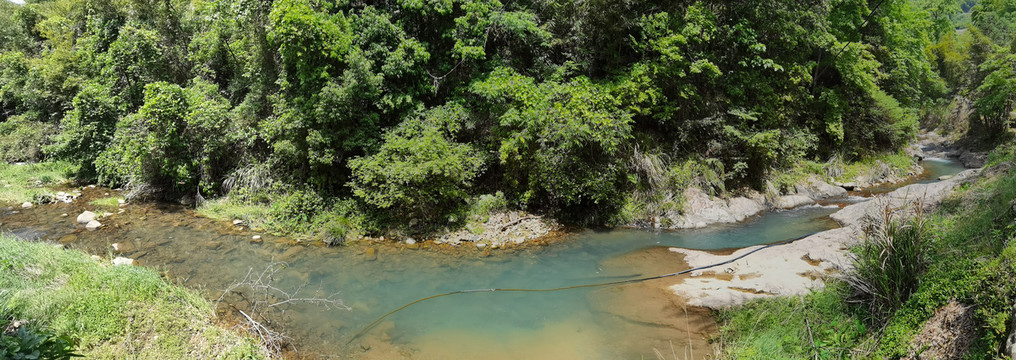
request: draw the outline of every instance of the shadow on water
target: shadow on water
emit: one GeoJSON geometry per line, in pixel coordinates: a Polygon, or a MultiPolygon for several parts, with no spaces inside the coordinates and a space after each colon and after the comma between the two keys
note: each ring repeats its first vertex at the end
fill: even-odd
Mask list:
{"type": "Polygon", "coordinates": [[[345,345],[351,336],[383,314],[418,298],[461,289],[502,287],[549,288],[610,280],[633,274],[655,275],[687,269],[682,255],[666,250],[671,247],[718,250],[770,243],[837,226],[826,216],[838,209],[833,206],[812,206],[769,213],[741,223],[677,232],[651,232],[628,230],[578,232],[550,246],[529,248],[487,256],[475,247],[464,245],[457,249],[424,241],[424,249],[412,250],[393,244],[358,244],[337,248],[294,245],[292,241],[265,235],[262,243],[251,242],[252,233],[195,215],[191,210],[177,206],[128,205],[123,212],[101,220],[106,226],[96,231],[86,231],[73,219],[82,211],[96,209],[87,202],[110,190],[84,189],[83,198],[72,203],[41,206],[1,217],[3,229],[63,244],[95,254],[128,256],[166,273],[167,278],[200,291],[212,299],[252,270],[259,271],[275,260],[289,264],[275,282],[282,289],[298,289],[306,296],[322,297],[337,293],[350,311],[297,304],[287,308],[281,323],[299,351],[289,354],[292,358],[415,359],[619,359],[655,358],[654,349],[683,358],[703,358],[712,351],[705,336],[714,332],[715,322],[707,310],[687,306],[667,288],[682,281],[680,277],[614,287],[543,293],[475,293],[434,299],[395,314],[349,346],[345,345]],[[366,255],[368,246],[377,250],[376,257],[366,255]]]}

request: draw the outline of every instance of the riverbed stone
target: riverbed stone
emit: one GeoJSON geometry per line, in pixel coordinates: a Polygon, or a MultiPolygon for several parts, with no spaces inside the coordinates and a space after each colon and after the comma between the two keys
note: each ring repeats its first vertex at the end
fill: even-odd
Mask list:
{"type": "Polygon", "coordinates": [[[813,199],[807,196],[801,195],[786,195],[778,198],[774,203],[774,207],[781,209],[790,209],[805,205],[814,203],[813,199]]]}
{"type": "Polygon", "coordinates": [[[58,239],[58,243],[66,245],[67,244],[73,243],[77,241],[78,240],[78,236],[74,234],[70,234],[62,236],[58,239]]]}
{"type": "Polygon", "coordinates": [[[798,195],[806,196],[816,201],[832,198],[845,196],[848,192],[844,188],[827,183],[817,176],[812,175],[804,182],[795,186],[798,195]]]}
{"type": "Polygon", "coordinates": [[[112,264],[115,266],[132,266],[135,264],[135,260],[130,258],[122,257],[118,256],[112,260],[112,264]]]}
{"type": "Polygon", "coordinates": [[[29,209],[33,207],[33,204],[30,202],[25,202],[21,205],[22,209],[29,209]]]}
{"type": "Polygon", "coordinates": [[[99,221],[91,220],[93,221],[90,221],[85,225],[86,229],[91,230],[95,230],[103,226],[102,225],[99,221]]]}
{"type": "Polygon", "coordinates": [[[251,237],[251,242],[256,243],[261,243],[262,241],[262,237],[259,235],[255,235],[251,237]]]}
{"type": "Polygon", "coordinates": [[[77,222],[81,224],[86,224],[96,219],[96,215],[94,212],[88,211],[84,211],[84,212],[78,215],[77,218],[77,222]]]}
{"type": "Polygon", "coordinates": [[[365,256],[366,260],[371,261],[373,261],[377,259],[377,249],[373,247],[368,247],[365,251],[365,256]]]}

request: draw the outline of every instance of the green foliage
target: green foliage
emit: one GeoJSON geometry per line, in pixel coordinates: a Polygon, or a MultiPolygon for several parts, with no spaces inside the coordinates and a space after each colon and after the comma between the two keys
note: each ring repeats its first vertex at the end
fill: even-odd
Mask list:
{"type": "Polygon", "coordinates": [[[353,159],[348,163],[354,174],[350,186],[356,196],[378,209],[386,209],[409,218],[423,218],[430,217],[439,219],[465,201],[472,181],[483,170],[484,158],[472,146],[455,142],[454,138],[466,119],[464,109],[454,104],[427,112],[409,120],[385,135],[385,141],[377,152],[371,156],[353,159]]]}
{"type": "MultiPolygon", "coordinates": [[[[478,194],[501,191],[511,207],[571,216],[577,222],[604,222],[625,207],[653,212],[680,207],[672,186],[703,186],[711,193],[748,186],[762,191],[770,179],[790,173],[799,161],[847,154],[852,158],[897,151],[914,137],[919,109],[946,93],[945,83],[959,93],[989,77],[989,71],[966,71],[996,57],[997,44],[1008,44],[1004,19],[1012,12],[1002,0],[977,3],[967,35],[953,36],[949,24],[956,19],[956,3],[941,0],[871,2],[862,0],[789,2],[610,2],[397,1],[384,4],[303,0],[201,0],[133,1],[48,0],[5,6],[0,19],[0,124],[16,118],[24,131],[15,142],[31,154],[48,141],[48,127],[60,130],[46,152],[79,165],[79,178],[146,189],[163,198],[191,194],[235,196],[236,206],[270,207],[265,201],[294,188],[317,194],[325,205],[358,201],[374,220],[418,217],[428,223],[442,223],[478,194]],[[647,183],[636,153],[642,152],[667,160],[657,175],[675,168],[674,181],[647,183]],[[456,112],[454,129],[431,125],[421,118],[456,112]],[[673,163],[671,159],[694,160],[701,164],[673,163]]],[[[283,210],[280,223],[297,221],[283,210]]]]}
{"type": "Polygon", "coordinates": [[[90,84],[83,87],[73,100],[73,109],[69,111],[62,121],[62,131],[55,139],[54,144],[47,151],[58,157],[79,164],[79,176],[87,179],[95,177],[95,161],[113,139],[117,122],[123,111],[124,105],[119,97],[112,95],[109,88],[99,84],[90,84]]]}
{"type": "Polygon", "coordinates": [[[10,118],[5,122],[0,123],[0,161],[11,162],[37,162],[44,158],[43,148],[49,141],[49,137],[54,133],[55,129],[51,124],[28,120],[23,116],[15,116],[10,118]]]}
{"type": "Polygon", "coordinates": [[[112,144],[95,160],[100,182],[111,184],[126,184],[137,187],[150,185],[163,190],[183,192],[201,191],[212,192],[218,184],[215,171],[224,170],[215,166],[221,162],[231,137],[227,135],[228,126],[226,115],[228,104],[218,95],[216,86],[197,80],[188,89],[166,83],[150,83],[145,90],[145,102],[138,111],[119,120],[112,144]]]}
{"type": "MultiPolygon", "coordinates": [[[[0,333],[0,358],[16,360],[32,360],[43,359],[64,360],[82,356],[75,353],[75,343],[73,339],[67,336],[59,336],[45,331],[31,330],[23,324],[8,332],[0,333]]],[[[8,329],[9,321],[0,319],[0,329],[8,329]]]]}
{"type": "Polygon", "coordinates": [[[617,98],[585,78],[578,78],[566,83],[547,82],[537,85],[533,79],[501,67],[489,77],[470,86],[473,93],[494,104],[499,126],[495,131],[501,135],[498,152],[508,186],[521,204],[537,203],[563,206],[596,204],[608,208],[619,201],[619,191],[625,187],[628,180],[620,160],[623,154],[623,144],[631,138],[632,126],[631,114],[619,109],[617,98]]]}
{"type": "Polygon", "coordinates": [[[55,248],[50,244],[24,242],[3,236],[0,242],[0,285],[5,291],[0,293],[0,305],[4,318],[24,319],[65,339],[71,337],[80,341],[79,351],[88,358],[218,358],[246,351],[248,357],[261,358],[251,345],[254,341],[212,325],[213,312],[210,304],[197,293],[169,284],[154,271],[142,267],[101,265],[83,253],[55,248]]]}
{"type": "Polygon", "coordinates": [[[867,336],[867,329],[860,317],[840,298],[842,284],[833,283],[827,288],[802,297],[782,297],[750,302],[740,307],[719,311],[717,315],[722,325],[720,329],[722,339],[721,358],[738,359],[805,359],[809,358],[832,359],[851,358],[851,351],[867,336]]]}
{"type": "Polygon", "coordinates": [[[979,96],[974,105],[976,110],[974,122],[978,130],[983,132],[984,137],[996,137],[1007,132],[1011,125],[1015,116],[1013,112],[1016,107],[1016,53],[1006,55],[1000,55],[981,64],[981,71],[988,74],[977,89],[979,96]]]}

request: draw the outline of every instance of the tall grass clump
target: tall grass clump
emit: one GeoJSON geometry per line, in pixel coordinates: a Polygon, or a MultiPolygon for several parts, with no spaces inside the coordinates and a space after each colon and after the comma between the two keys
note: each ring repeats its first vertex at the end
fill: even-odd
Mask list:
{"type": "Polygon", "coordinates": [[[915,214],[907,219],[901,219],[896,216],[898,209],[884,208],[880,218],[875,219],[865,231],[865,240],[855,249],[852,260],[853,267],[844,277],[844,281],[850,286],[850,294],[847,300],[866,308],[870,314],[872,323],[882,323],[890,317],[896,309],[900,309],[910,296],[918,289],[920,277],[928,266],[927,248],[928,232],[927,222],[919,204],[914,205],[915,214]]]}

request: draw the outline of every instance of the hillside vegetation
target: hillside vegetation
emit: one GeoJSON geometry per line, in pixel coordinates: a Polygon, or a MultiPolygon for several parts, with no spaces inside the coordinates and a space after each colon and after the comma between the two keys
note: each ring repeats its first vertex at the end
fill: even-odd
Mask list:
{"type": "Polygon", "coordinates": [[[355,226],[372,232],[397,227],[413,232],[459,225],[482,196],[501,193],[509,207],[551,214],[575,223],[624,223],[662,211],[683,187],[781,189],[772,175],[795,167],[799,161],[856,160],[898,151],[913,139],[924,110],[964,86],[977,89],[978,127],[991,134],[1007,126],[1012,104],[1013,56],[998,54],[1011,45],[1010,2],[1000,0],[974,6],[972,16],[963,17],[959,4],[950,1],[860,0],[780,1],[591,1],[547,0],[502,2],[495,0],[388,1],[246,0],[31,0],[23,6],[0,2],[0,152],[6,161],[66,160],[78,167],[77,177],[130,190],[133,198],[222,197],[215,212],[266,217],[278,228],[310,232],[323,228],[338,235],[355,226]],[[952,20],[997,24],[990,29],[954,35],[952,20]]]}

